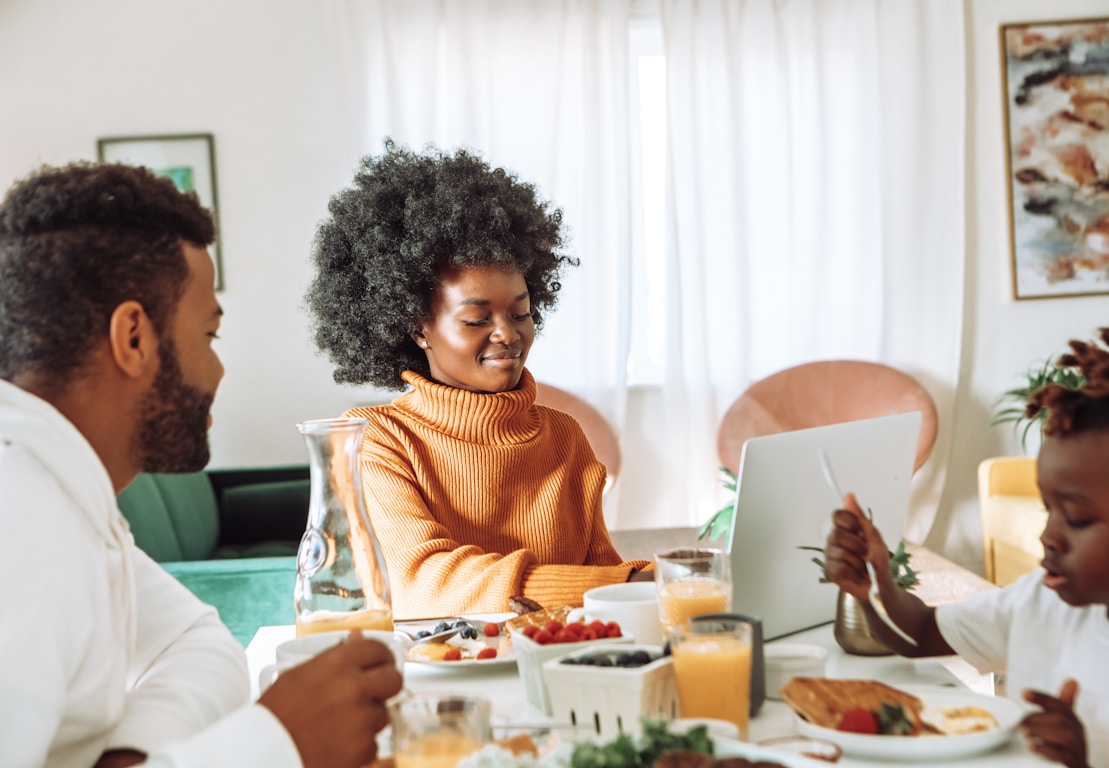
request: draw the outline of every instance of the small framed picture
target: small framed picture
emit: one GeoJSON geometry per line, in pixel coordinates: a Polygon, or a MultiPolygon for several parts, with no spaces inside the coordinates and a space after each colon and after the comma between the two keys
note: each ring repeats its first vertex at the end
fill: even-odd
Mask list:
{"type": "MultiPolygon", "coordinates": [[[[100,161],[145,166],[158,175],[170,178],[181,191],[196,193],[201,204],[211,211],[218,224],[218,211],[213,134],[184,134],[179,135],[102,138],[98,140],[98,156],[100,161]]],[[[215,267],[216,291],[223,289],[222,262],[218,228],[216,240],[210,248],[215,267]]]]}
{"type": "Polygon", "coordinates": [[[1013,298],[1036,299],[1109,293],[1109,108],[1109,18],[1005,24],[1000,28],[1013,298]]]}

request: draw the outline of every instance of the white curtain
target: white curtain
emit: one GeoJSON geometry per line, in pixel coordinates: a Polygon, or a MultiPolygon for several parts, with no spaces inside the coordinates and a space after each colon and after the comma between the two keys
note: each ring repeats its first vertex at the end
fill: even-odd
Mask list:
{"type": "MultiPolygon", "coordinates": [[[[637,16],[660,23],[665,43],[669,166],[665,305],[647,309],[665,318],[664,407],[651,409],[637,429],[664,446],[661,470],[638,477],[626,454],[622,480],[649,484],[651,511],[640,499],[621,510],[618,492],[605,500],[610,527],[699,524],[721,503],[714,432],[727,405],[752,381],[800,361],[846,357],[883,361],[916,376],[936,399],[941,431],[932,458],[914,480],[908,538],[923,541],[935,516],[949,451],[964,289],[965,69],[962,0],[664,0],[636,1],[637,16]]],[[[331,0],[337,68],[348,96],[345,140],[353,169],[357,156],[380,152],[386,135],[407,146],[472,147],[492,163],[515,171],[563,210],[580,266],[568,274],[560,303],[533,349],[529,365],[538,378],[572,390],[594,403],[625,434],[634,209],[639,203],[634,83],[628,48],[632,0],[331,0]]]]}
{"type": "MultiPolygon", "coordinates": [[[[557,311],[549,313],[527,364],[537,378],[575,392],[599,408],[622,435],[625,413],[629,330],[631,223],[628,32],[630,0],[463,0],[333,0],[332,37],[347,98],[346,140],[352,171],[359,155],[380,153],[386,136],[417,150],[430,143],[449,151],[465,146],[479,152],[491,165],[504,167],[537,186],[541,195],[563,211],[571,254],[582,262],[566,273],[557,311]]],[[[605,498],[609,526],[618,527],[619,483],[605,498]]]]}
{"type": "Polygon", "coordinates": [[[667,69],[671,188],[667,286],[666,427],[672,465],[666,473],[668,508],[687,511],[689,524],[700,523],[718,502],[714,430],[726,408],[748,383],[790,365],[817,359],[854,358],[882,361],[916,376],[937,401],[940,430],[933,457],[914,483],[907,538],[923,541],[934,518],[944,478],[959,361],[964,274],[965,80],[963,13],[960,0],[660,0],[667,69]]]}

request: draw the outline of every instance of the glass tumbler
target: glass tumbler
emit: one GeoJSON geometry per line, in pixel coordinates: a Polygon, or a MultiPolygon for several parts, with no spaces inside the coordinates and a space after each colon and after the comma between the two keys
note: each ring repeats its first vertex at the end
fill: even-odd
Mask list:
{"type": "Polygon", "coordinates": [[[732,598],[732,586],[729,554],[721,549],[703,548],[676,548],[656,554],[656,583],[659,599],[659,615],[665,636],[669,636],[675,627],[698,615],[725,613],[731,610],[732,598]]]}

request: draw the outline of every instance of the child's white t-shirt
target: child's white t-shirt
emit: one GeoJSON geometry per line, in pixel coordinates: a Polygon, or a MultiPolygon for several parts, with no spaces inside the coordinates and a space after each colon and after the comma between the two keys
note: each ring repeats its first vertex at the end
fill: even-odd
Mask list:
{"type": "Polygon", "coordinates": [[[1074,678],[1080,684],[1075,711],[1085,726],[1089,764],[1095,768],[1109,768],[1109,607],[1102,605],[1071,607],[1043,583],[1044,571],[1037,569],[1005,588],[978,593],[962,601],[936,607],[936,619],[939,630],[953,650],[982,672],[1006,672],[1006,693],[1009,698],[1020,701],[1023,690],[1029,688],[1057,695],[1064,680],[1074,678]]]}

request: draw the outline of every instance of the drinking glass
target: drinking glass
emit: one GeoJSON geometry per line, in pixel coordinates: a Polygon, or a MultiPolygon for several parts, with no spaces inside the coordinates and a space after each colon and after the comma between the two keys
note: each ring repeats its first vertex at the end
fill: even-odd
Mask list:
{"type": "Polygon", "coordinates": [[[452,768],[461,760],[479,750],[491,740],[491,703],[488,699],[472,696],[430,692],[409,692],[389,702],[393,759],[397,768],[452,768]]]}
{"type": "Polygon", "coordinates": [[[750,706],[750,692],[752,665],[752,624],[738,618],[707,618],[680,624],[673,628],[669,639],[679,703],[679,710],[681,718],[705,718],[725,720],[737,726],[742,740],[747,740],[750,706]]]}
{"type": "Polygon", "coordinates": [[[656,582],[659,598],[659,615],[664,635],[669,635],[675,627],[698,615],[730,612],[732,599],[732,586],[729,555],[724,550],[708,548],[676,548],[656,554],[656,582]]]}

